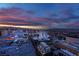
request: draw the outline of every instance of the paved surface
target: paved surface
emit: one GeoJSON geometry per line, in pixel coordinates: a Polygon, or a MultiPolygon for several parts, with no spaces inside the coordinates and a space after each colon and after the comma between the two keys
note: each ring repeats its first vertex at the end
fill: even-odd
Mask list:
{"type": "Polygon", "coordinates": [[[29,40],[27,43],[23,43],[22,45],[22,43],[19,45],[18,45],[14,43],[10,46],[6,46],[2,48],[0,48],[0,55],[4,55],[13,56],[35,56],[36,54],[34,53],[36,53],[34,48],[33,47],[31,42],[29,40]]]}

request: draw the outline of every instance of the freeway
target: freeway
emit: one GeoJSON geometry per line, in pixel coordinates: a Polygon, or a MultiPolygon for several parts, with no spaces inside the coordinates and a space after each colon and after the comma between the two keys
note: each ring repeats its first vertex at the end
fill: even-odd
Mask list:
{"type": "Polygon", "coordinates": [[[0,55],[5,56],[3,55],[14,56],[35,56],[36,55],[35,52],[36,54],[34,47],[33,47],[31,42],[29,41],[27,42],[23,43],[25,42],[19,43],[12,43],[10,46],[6,45],[4,47],[0,47],[0,55]]]}

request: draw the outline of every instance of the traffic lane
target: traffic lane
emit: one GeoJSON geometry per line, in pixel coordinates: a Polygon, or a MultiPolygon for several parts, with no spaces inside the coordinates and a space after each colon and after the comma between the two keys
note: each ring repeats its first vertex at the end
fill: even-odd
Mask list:
{"type": "MultiPolygon", "coordinates": [[[[33,47],[31,42],[29,40],[28,42],[23,44],[19,46],[17,45],[13,45],[2,48],[0,48],[6,52],[6,55],[13,56],[35,56],[36,54],[34,47],[33,47]]],[[[13,44],[15,44],[14,42],[13,44]]]]}

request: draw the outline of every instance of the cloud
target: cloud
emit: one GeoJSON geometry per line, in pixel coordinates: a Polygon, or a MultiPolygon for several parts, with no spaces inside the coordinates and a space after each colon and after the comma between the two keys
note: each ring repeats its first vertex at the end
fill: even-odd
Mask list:
{"type": "Polygon", "coordinates": [[[21,25],[42,25],[49,26],[49,28],[65,28],[74,27],[78,27],[79,26],[78,22],[79,24],[79,17],[74,15],[73,12],[72,14],[73,11],[72,10],[68,9],[65,10],[64,8],[63,11],[60,9],[62,11],[56,12],[54,12],[54,14],[48,10],[48,11],[45,10],[44,14],[41,10],[40,12],[38,11],[36,12],[35,10],[31,10],[19,8],[14,7],[8,8],[11,7],[7,5],[7,7],[5,6],[4,8],[0,7],[3,9],[0,9],[0,23],[4,24],[8,24],[21,25]],[[40,13],[40,15],[36,16],[34,15],[38,15],[36,14],[40,13]],[[72,11],[71,13],[70,11],[71,11],[72,11]]]}

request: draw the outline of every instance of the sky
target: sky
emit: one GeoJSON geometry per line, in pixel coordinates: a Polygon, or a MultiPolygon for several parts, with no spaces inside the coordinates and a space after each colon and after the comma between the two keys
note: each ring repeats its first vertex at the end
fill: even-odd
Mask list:
{"type": "Polygon", "coordinates": [[[76,3],[76,4],[71,3],[73,4],[69,4],[65,3],[67,4],[61,3],[63,4],[59,3],[61,4],[53,3],[0,3],[0,24],[6,24],[19,25],[17,26],[22,25],[20,26],[25,25],[25,26],[30,25],[38,26],[39,25],[44,26],[48,26],[50,28],[79,28],[79,4],[76,3]]]}

